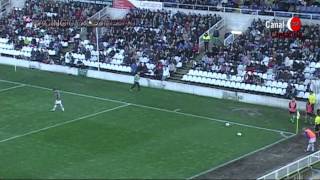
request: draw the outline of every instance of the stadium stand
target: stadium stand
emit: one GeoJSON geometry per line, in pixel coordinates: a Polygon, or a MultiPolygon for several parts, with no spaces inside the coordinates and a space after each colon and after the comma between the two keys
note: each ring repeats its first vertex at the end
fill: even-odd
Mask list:
{"type": "Polygon", "coordinates": [[[102,5],[75,2],[65,3],[57,1],[47,1],[41,0],[39,1],[27,0],[24,9],[15,9],[7,16],[2,18],[0,24],[1,25],[0,40],[0,53],[3,55],[9,55],[17,57],[26,57],[32,60],[41,61],[53,64],[54,60],[59,61],[59,57],[63,55],[63,48],[69,48],[69,42],[73,42],[76,38],[78,33],[80,32],[80,28],[76,27],[65,28],[53,27],[41,28],[41,25],[37,27],[33,24],[31,24],[36,22],[34,21],[60,19],[67,19],[71,21],[76,20],[82,21],[91,16],[104,7],[102,5]]]}
{"type": "MultiPolygon", "coordinates": [[[[123,21],[130,22],[125,27],[117,26],[107,28],[106,32],[102,36],[101,41],[103,45],[101,51],[100,56],[101,62],[105,62],[107,67],[110,64],[120,65],[120,64],[131,67],[132,73],[139,71],[152,76],[156,76],[157,80],[161,78],[165,69],[174,71],[174,69],[182,66],[192,55],[192,50],[198,43],[197,38],[211,26],[215,24],[221,17],[214,15],[201,16],[194,14],[185,14],[180,12],[173,14],[166,11],[158,11],[154,12],[147,10],[131,10],[123,21]]],[[[83,58],[84,51],[78,52],[83,58]]]]}
{"type": "Polygon", "coordinates": [[[265,28],[264,21],[259,19],[253,21],[248,30],[237,38],[234,43],[227,47],[220,47],[214,46],[211,52],[203,56],[200,62],[196,63],[186,76],[185,74],[182,80],[201,83],[246,90],[271,94],[286,95],[287,97],[296,96],[300,98],[305,98],[309,95],[310,83],[313,78],[318,78],[320,63],[318,62],[320,58],[320,49],[319,38],[315,38],[319,35],[320,29],[318,25],[306,25],[302,27],[303,38],[299,39],[277,38],[271,38],[275,30],[265,28]]]}
{"type": "Polygon", "coordinates": [[[42,61],[46,63],[56,63],[60,64],[65,63],[72,66],[86,66],[125,72],[133,72],[140,71],[147,75],[155,76],[158,79],[162,79],[164,72],[168,78],[178,68],[191,58],[198,44],[198,37],[218,21],[222,17],[215,15],[186,14],[179,12],[174,14],[166,11],[160,11],[154,12],[147,10],[131,10],[123,20],[129,23],[124,26],[116,26],[108,27],[104,34],[100,35],[99,53],[96,48],[96,33],[91,29],[84,41],[80,37],[80,28],[76,27],[68,28],[59,28],[53,27],[47,28],[32,28],[34,25],[32,21],[39,20],[51,20],[55,18],[59,18],[74,17],[70,20],[75,20],[84,21],[103,7],[92,4],[75,2],[69,3],[50,1],[50,3],[45,3],[45,1],[27,1],[25,9],[19,10],[14,10],[7,19],[2,19],[2,25],[0,53],[6,55],[27,57],[34,61],[42,61]],[[102,64],[97,63],[99,54],[99,60],[102,64]],[[11,27],[4,26],[9,24],[11,27]],[[70,49],[66,53],[66,49],[70,49]]]}
{"type": "MultiPolygon", "coordinates": [[[[112,26],[107,28],[100,37],[99,52],[96,47],[96,35],[93,29],[88,28],[88,33],[85,37],[81,37],[81,27],[58,28],[54,27],[34,27],[33,21],[69,18],[81,21],[86,20],[104,7],[98,4],[75,2],[39,1],[27,0],[24,9],[15,9],[5,18],[0,19],[0,54],[20,58],[25,58],[50,64],[64,64],[79,67],[101,68],[103,70],[109,70],[130,73],[141,72],[157,79],[165,79],[174,73],[187,62],[194,58],[198,50],[199,37],[222,18],[218,15],[187,14],[180,12],[175,13],[163,10],[154,11],[138,9],[131,10],[124,19],[128,23],[125,27],[121,26],[112,26]]],[[[246,32],[236,38],[234,42],[227,47],[214,45],[211,51],[202,57],[200,62],[196,62],[188,73],[182,77],[183,81],[212,85],[229,88],[254,92],[258,92],[289,97],[296,96],[300,98],[306,98],[309,94],[311,80],[320,76],[320,63],[318,62],[320,57],[319,26],[313,25],[304,25],[302,31],[305,37],[296,40],[280,39],[272,38],[273,31],[266,29],[262,20],[254,20],[246,32]]]]}
{"type": "MultiPolygon", "coordinates": [[[[185,5],[187,6],[180,6],[180,8],[194,8],[186,5],[189,5],[214,6],[226,7],[233,8],[250,9],[266,11],[272,10],[273,11],[284,11],[304,13],[320,13],[320,2],[319,0],[313,1],[296,0],[276,1],[266,0],[246,1],[224,0],[154,0],[157,1],[167,3],[167,6],[175,6],[175,4],[180,4],[185,5]]],[[[201,9],[201,7],[199,6],[197,7],[201,9]]]]}

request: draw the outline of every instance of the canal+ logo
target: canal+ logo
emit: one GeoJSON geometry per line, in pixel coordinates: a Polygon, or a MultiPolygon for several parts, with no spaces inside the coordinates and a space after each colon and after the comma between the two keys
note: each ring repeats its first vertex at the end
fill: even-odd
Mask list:
{"type": "Polygon", "coordinates": [[[290,31],[297,32],[295,31],[300,31],[301,27],[301,21],[299,17],[294,17],[290,18],[287,22],[287,27],[290,31]]]}
{"type": "Polygon", "coordinates": [[[285,27],[289,29],[290,31],[295,32],[300,31],[301,27],[301,21],[299,17],[292,17],[287,20],[286,24],[285,21],[271,21],[267,20],[265,23],[266,28],[275,29],[284,29],[285,27]]]}
{"type": "Polygon", "coordinates": [[[265,23],[266,28],[271,29],[272,34],[270,35],[274,38],[282,38],[280,39],[287,38],[302,38],[302,32],[300,31],[302,26],[302,25],[301,21],[299,17],[291,17],[285,23],[285,20],[280,21],[278,20],[268,21],[268,19],[265,23]],[[285,29],[287,29],[290,31],[285,31],[285,29]],[[279,31],[276,30],[278,29],[279,31]]]}

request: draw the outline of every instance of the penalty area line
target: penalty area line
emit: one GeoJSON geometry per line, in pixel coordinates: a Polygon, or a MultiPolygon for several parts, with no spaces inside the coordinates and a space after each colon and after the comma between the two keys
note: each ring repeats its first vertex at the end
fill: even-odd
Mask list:
{"type": "Polygon", "coordinates": [[[39,129],[28,132],[23,134],[17,135],[1,140],[0,139],[0,143],[1,143],[16,139],[30,135],[34,134],[51,129],[57,127],[61,126],[75,122],[85,119],[89,118],[105,113],[119,109],[124,108],[130,105],[131,104],[126,104],[124,105],[123,105],[101,111],[87,115],[79,117],[78,118],[67,121],[66,121],[49,126],[39,129]]]}
{"type": "Polygon", "coordinates": [[[4,92],[8,91],[19,88],[24,87],[27,85],[21,84],[19,85],[7,88],[1,89],[0,88],[0,92],[4,92]]]}

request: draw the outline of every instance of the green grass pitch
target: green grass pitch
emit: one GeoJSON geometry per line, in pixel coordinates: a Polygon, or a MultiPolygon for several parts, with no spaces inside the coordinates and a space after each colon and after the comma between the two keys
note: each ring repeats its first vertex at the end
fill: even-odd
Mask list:
{"type": "Polygon", "coordinates": [[[288,122],[288,114],[286,110],[186,94],[142,87],[142,92],[130,92],[128,84],[119,83],[19,68],[16,73],[13,67],[0,65],[0,72],[0,178],[154,178],[188,178],[285,138],[282,131],[293,132],[295,127],[288,122]],[[53,105],[53,93],[49,90],[54,87],[61,89],[66,112],[49,112],[53,105]],[[224,120],[231,123],[230,127],[225,127],[224,120]],[[242,132],[243,136],[237,137],[236,132],[242,132]]]}

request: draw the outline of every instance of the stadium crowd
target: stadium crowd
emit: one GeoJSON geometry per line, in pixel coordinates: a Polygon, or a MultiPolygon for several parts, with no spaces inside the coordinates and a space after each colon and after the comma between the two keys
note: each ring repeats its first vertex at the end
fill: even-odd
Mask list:
{"type": "MultiPolygon", "coordinates": [[[[214,6],[218,6],[234,8],[250,9],[266,11],[270,10],[277,11],[287,11],[291,12],[310,13],[319,13],[320,11],[320,1],[318,0],[287,0],[283,1],[275,0],[256,0],[252,1],[246,0],[241,1],[233,0],[149,0],[152,1],[157,1],[171,3],[175,3],[189,5],[197,5],[214,6]]],[[[191,8],[187,6],[182,6],[180,7],[187,8],[191,8]]],[[[167,5],[170,6],[170,4],[167,5]]]]}
{"type": "MultiPolygon", "coordinates": [[[[215,15],[208,15],[204,16],[195,14],[187,14],[179,12],[175,13],[167,11],[155,11],[136,9],[129,12],[124,19],[124,21],[129,23],[124,26],[113,26],[106,28],[100,39],[101,45],[99,58],[101,62],[110,63],[116,53],[123,50],[123,55],[122,64],[130,66],[133,74],[139,71],[143,75],[151,75],[159,79],[163,78],[163,75],[168,76],[176,71],[176,68],[182,67],[182,65],[190,60],[198,51],[198,37],[205,32],[208,28],[216,23],[222,17],[215,15]],[[107,50],[112,49],[111,52],[107,50]]],[[[86,59],[90,59],[90,49],[86,49],[78,41],[74,48],[74,52],[86,55],[86,59]]],[[[95,45],[95,36],[92,35],[91,44],[95,45]]]]}
{"type": "MultiPolygon", "coordinates": [[[[8,39],[7,44],[12,44],[15,50],[29,49],[31,53],[30,60],[58,64],[66,64],[72,66],[85,66],[86,61],[96,61],[99,56],[99,61],[108,64],[113,63],[115,58],[121,56],[120,64],[131,67],[131,73],[141,72],[141,75],[150,75],[159,79],[168,77],[184,64],[191,61],[198,52],[198,37],[222,18],[217,15],[186,14],[181,12],[173,12],[161,10],[155,11],[137,9],[131,10],[123,20],[128,23],[124,26],[112,26],[105,28],[100,35],[99,51],[97,51],[95,28],[87,28],[88,32],[86,37],[80,37],[82,27],[70,27],[66,28],[54,27],[35,26],[34,21],[39,20],[66,19],[83,21],[90,17],[104,7],[100,5],[85,3],[36,0],[27,0],[25,8],[13,10],[7,17],[1,19],[0,37],[8,39]],[[75,54],[83,56],[83,58],[77,58],[75,54]],[[98,55],[94,55],[95,50],[98,55]]],[[[228,47],[213,45],[212,49],[203,56],[199,62],[194,61],[193,69],[226,74],[228,78],[235,75],[241,75],[244,83],[262,85],[266,80],[258,74],[267,74],[273,76],[273,80],[289,83],[285,95],[290,98],[298,93],[293,84],[304,84],[305,80],[320,76],[320,69],[310,68],[310,63],[320,61],[320,43],[319,39],[320,29],[318,25],[304,25],[301,31],[304,36],[299,39],[273,38],[274,31],[265,27],[264,21],[259,19],[253,21],[250,27],[228,47]]]]}
{"type": "Polygon", "coordinates": [[[31,56],[31,60],[47,62],[53,62],[54,58],[50,58],[49,53],[50,50],[55,52],[55,60],[59,60],[59,57],[63,55],[63,42],[67,42],[74,41],[74,37],[81,31],[79,27],[62,28],[58,27],[48,27],[44,24],[36,26],[34,21],[62,19],[67,19],[70,21],[77,20],[82,21],[91,16],[101,9],[103,9],[101,5],[78,2],[74,1],[66,3],[60,1],[46,0],[26,0],[24,9],[14,9],[8,16],[4,17],[0,20],[0,37],[10,40],[6,43],[14,45],[14,49],[19,50],[28,47],[32,49],[31,56]]]}
{"type": "MultiPolygon", "coordinates": [[[[112,62],[116,54],[122,51],[121,55],[122,59],[121,64],[131,66],[133,73],[140,71],[144,74],[155,76],[159,79],[163,77],[163,74],[168,77],[198,52],[198,38],[202,34],[210,27],[220,20],[221,16],[213,15],[187,14],[179,12],[175,13],[167,11],[153,11],[137,9],[129,12],[123,20],[128,23],[124,26],[111,26],[104,29],[103,33],[99,35],[99,61],[107,63],[112,62]]],[[[70,27],[66,28],[54,27],[46,27],[42,24],[37,27],[34,22],[38,20],[46,20],[63,19],[83,21],[90,17],[102,8],[103,6],[89,3],[48,1],[42,0],[38,1],[32,0],[27,0],[25,8],[13,10],[7,17],[1,19],[1,28],[0,37],[9,39],[8,44],[13,44],[15,50],[27,49],[31,49],[31,60],[40,61],[47,63],[64,63],[64,58],[59,58],[65,55],[66,63],[73,66],[83,65],[83,61],[97,60],[92,51],[96,51],[96,35],[93,27],[88,28],[87,38],[80,37],[81,31],[80,27],[70,27]],[[75,59],[71,54],[79,54],[85,56],[84,60],[75,59]]]]}
{"type": "Polygon", "coordinates": [[[259,85],[264,83],[263,78],[257,75],[258,73],[262,74],[266,73],[274,76],[274,80],[291,84],[287,89],[287,94],[296,94],[293,84],[304,84],[305,80],[319,77],[319,69],[309,67],[311,63],[319,62],[320,58],[320,42],[318,37],[320,33],[320,27],[316,25],[304,25],[301,31],[303,35],[301,38],[274,38],[273,35],[278,30],[267,29],[265,26],[265,22],[259,19],[257,19],[252,22],[251,26],[228,47],[220,47],[216,45],[213,46],[211,51],[205,55],[199,63],[195,64],[194,69],[203,70],[213,72],[217,72],[229,75],[239,74],[244,76],[242,80],[246,83],[255,84],[259,85]]]}

